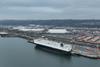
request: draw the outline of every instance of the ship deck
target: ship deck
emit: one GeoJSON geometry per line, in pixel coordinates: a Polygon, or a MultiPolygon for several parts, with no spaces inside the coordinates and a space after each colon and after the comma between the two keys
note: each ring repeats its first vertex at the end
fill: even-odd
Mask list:
{"type": "Polygon", "coordinates": [[[45,39],[47,40],[43,39],[35,39],[34,42],[35,44],[39,44],[43,46],[46,46],[51,48],[60,50],[68,52],[72,50],[72,45],[70,44],[64,44],[64,42],[62,47],[60,42],[57,42],[49,40],[45,39]]]}

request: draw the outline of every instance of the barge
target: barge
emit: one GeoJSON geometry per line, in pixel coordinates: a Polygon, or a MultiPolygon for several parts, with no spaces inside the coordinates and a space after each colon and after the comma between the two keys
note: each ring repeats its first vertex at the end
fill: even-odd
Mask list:
{"type": "Polygon", "coordinates": [[[50,40],[46,39],[42,39],[41,38],[37,39],[34,39],[34,44],[36,44],[36,47],[48,48],[46,49],[51,50],[55,52],[56,50],[57,53],[66,54],[71,54],[72,49],[72,45],[71,44],[67,44],[63,43],[50,40]]]}

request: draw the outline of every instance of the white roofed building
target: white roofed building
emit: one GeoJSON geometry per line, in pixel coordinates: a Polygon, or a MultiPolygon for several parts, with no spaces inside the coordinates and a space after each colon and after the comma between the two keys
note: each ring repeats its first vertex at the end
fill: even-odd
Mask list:
{"type": "Polygon", "coordinates": [[[68,31],[65,29],[48,29],[47,33],[54,33],[57,34],[55,33],[60,34],[70,33],[70,31],[68,31]]]}
{"type": "Polygon", "coordinates": [[[30,31],[35,32],[44,31],[44,29],[20,29],[18,30],[25,31],[30,31]]]}

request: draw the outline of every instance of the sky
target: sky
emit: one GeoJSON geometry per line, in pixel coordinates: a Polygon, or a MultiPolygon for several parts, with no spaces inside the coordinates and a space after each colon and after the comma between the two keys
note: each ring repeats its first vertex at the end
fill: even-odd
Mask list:
{"type": "Polygon", "coordinates": [[[100,0],[0,0],[0,19],[100,19],[100,0]]]}

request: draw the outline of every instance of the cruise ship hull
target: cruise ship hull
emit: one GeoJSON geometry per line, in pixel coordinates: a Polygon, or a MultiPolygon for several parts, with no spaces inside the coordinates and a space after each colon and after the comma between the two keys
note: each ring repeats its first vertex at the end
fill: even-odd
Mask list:
{"type": "Polygon", "coordinates": [[[67,51],[69,52],[61,50],[53,48],[39,44],[34,43],[36,44],[36,48],[37,48],[47,51],[59,54],[66,54],[64,55],[68,54],[66,55],[71,55],[71,51],[67,51]]]}

